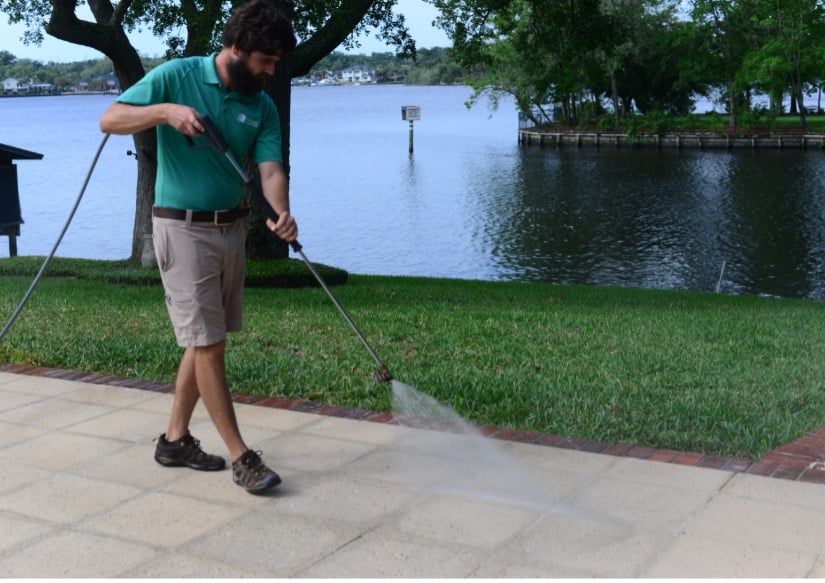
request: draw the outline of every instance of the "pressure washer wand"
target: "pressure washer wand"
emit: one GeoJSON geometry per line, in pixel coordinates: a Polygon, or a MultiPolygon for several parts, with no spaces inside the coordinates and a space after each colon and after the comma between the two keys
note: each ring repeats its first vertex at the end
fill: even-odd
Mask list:
{"type": "MultiPolygon", "coordinates": [[[[379,368],[372,374],[377,382],[384,383],[394,380],[387,366],[381,360],[376,352],[359,329],[323,279],[311,263],[303,252],[300,244],[297,240],[289,243],[292,249],[298,254],[345,319],[378,365],[379,368]]],[[[277,221],[277,214],[270,209],[268,213],[273,220],[277,221]]]]}
{"type": "MultiPolygon", "coordinates": [[[[390,382],[393,378],[387,366],[381,360],[377,353],[370,344],[321,276],[303,252],[301,244],[296,240],[288,243],[293,251],[298,254],[318,282],[324,290],[370,354],[379,366],[373,375],[376,381],[381,383],[390,382]]],[[[197,119],[204,128],[204,134],[214,149],[224,154],[247,185],[253,181],[237,161],[229,148],[228,144],[218,128],[208,116],[203,114],[198,114],[197,119]]],[[[269,218],[276,222],[279,216],[266,200],[265,209],[269,218]]],[[[197,148],[191,138],[187,136],[190,146],[197,148]]]]}

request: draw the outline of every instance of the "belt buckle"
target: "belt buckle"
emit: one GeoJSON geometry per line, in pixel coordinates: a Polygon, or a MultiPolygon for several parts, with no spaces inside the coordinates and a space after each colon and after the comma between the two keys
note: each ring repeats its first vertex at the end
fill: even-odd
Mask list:
{"type": "Polygon", "coordinates": [[[213,221],[214,225],[219,227],[223,226],[227,226],[234,222],[234,219],[231,219],[223,221],[220,220],[220,217],[224,215],[229,215],[233,211],[224,209],[225,210],[219,210],[214,212],[214,217],[213,221]]]}

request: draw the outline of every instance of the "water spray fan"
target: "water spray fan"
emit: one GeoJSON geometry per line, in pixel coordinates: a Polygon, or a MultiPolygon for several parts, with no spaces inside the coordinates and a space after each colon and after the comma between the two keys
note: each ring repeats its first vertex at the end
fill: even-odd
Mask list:
{"type": "MultiPolygon", "coordinates": [[[[388,368],[381,359],[318,272],[305,255],[299,242],[296,240],[288,243],[293,251],[298,254],[307,267],[321,286],[378,365],[378,369],[373,374],[374,379],[380,383],[391,382],[393,378],[388,368]]],[[[247,184],[251,183],[252,179],[238,162],[230,150],[225,138],[209,116],[202,114],[198,114],[197,119],[204,129],[204,135],[209,142],[209,146],[196,146],[190,136],[185,136],[191,147],[196,148],[210,147],[225,155],[233,167],[247,184]]],[[[276,222],[279,218],[276,212],[265,199],[265,210],[269,218],[276,222]]]]}

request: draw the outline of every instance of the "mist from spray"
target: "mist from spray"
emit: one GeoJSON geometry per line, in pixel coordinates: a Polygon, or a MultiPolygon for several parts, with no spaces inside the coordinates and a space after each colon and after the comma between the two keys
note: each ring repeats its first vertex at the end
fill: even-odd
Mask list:
{"type": "MultiPolygon", "coordinates": [[[[430,491],[466,495],[512,505],[536,507],[548,511],[569,513],[569,505],[559,502],[548,476],[534,476],[495,440],[485,436],[477,427],[463,419],[454,411],[427,395],[406,384],[392,380],[392,409],[398,425],[437,430],[428,432],[418,431],[402,436],[397,445],[400,456],[410,455],[410,463],[421,463],[422,456],[414,457],[413,452],[423,453],[428,459],[438,459],[444,462],[430,468],[434,481],[419,485],[430,491]]],[[[417,468],[425,473],[428,468],[417,468]]]]}

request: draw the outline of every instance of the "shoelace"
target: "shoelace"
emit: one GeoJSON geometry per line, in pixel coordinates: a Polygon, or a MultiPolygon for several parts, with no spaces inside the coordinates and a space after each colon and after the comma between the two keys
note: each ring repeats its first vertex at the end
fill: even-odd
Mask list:
{"type": "Polygon", "coordinates": [[[192,452],[191,456],[192,455],[200,459],[208,456],[200,447],[200,441],[189,434],[180,440],[181,446],[189,448],[192,452]]]}
{"type": "Polygon", "coordinates": [[[241,461],[241,465],[247,468],[251,472],[256,475],[259,475],[265,472],[265,467],[260,457],[262,453],[261,451],[252,451],[250,455],[246,459],[241,461]]]}

